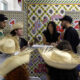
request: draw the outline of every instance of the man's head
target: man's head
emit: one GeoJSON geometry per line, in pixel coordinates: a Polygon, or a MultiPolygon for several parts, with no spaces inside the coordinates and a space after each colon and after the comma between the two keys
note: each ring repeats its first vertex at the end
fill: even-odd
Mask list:
{"type": "Polygon", "coordinates": [[[64,17],[60,19],[61,23],[61,25],[63,28],[64,29],[68,27],[68,25],[71,25],[72,21],[73,21],[71,17],[66,15],[64,17]]]}
{"type": "Polygon", "coordinates": [[[6,28],[6,22],[8,19],[4,14],[0,14],[0,28],[3,29],[4,29],[5,26],[6,28]]]}

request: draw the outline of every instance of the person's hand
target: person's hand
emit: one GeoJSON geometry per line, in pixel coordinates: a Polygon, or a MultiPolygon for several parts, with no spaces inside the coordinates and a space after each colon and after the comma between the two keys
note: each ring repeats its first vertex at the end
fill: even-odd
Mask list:
{"type": "Polygon", "coordinates": [[[57,43],[51,43],[52,46],[57,46],[57,43]]]}
{"type": "Polygon", "coordinates": [[[24,46],[21,50],[22,51],[26,49],[27,47],[28,46],[24,46]]]}
{"type": "Polygon", "coordinates": [[[64,32],[62,32],[60,38],[63,39],[64,37],[64,32]]]}

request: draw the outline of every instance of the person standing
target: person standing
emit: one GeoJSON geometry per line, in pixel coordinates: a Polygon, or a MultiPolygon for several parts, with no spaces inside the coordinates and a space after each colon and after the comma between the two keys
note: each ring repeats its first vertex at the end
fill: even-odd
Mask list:
{"type": "Polygon", "coordinates": [[[20,47],[18,41],[16,37],[8,36],[6,36],[0,40],[0,52],[2,52],[2,55],[0,55],[0,80],[29,80],[28,70],[27,67],[28,65],[27,64],[29,63],[30,59],[30,55],[29,50],[31,53],[32,50],[31,49],[27,49],[27,47],[24,51],[20,51],[20,47]]]}
{"type": "Polygon", "coordinates": [[[3,30],[6,26],[6,22],[8,19],[4,14],[0,14],[0,37],[4,36],[3,31],[3,30]]]}
{"type": "MultiPolygon", "coordinates": [[[[47,75],[48,73],[49,80],[78,80],[78,75],[76,69],[77,68],[71,69],[62,69],[50,66],[49,64],[46,64],[47,70],[48,70],[47,75]]],[[[67,52],[73,52],[72,49],[72,48],[69,42],[64,40],[60,42],[56,47],[58,50],[67,52]]],[[[58,58],[57,56],[56,58],[58,58]]],[[[59,52],[58,51],[58,53],[59,53],[59,52]]],[[[65,52],[63,52],[63,53],[64,53],[65,52]]],[[[60,54],[61,54],[61,53],[60,52],[60,54]]],[[[65,55],[66,55],[66,54],[65,53],[65,55]]],[[[76,54],[75,53],[75,55],[76,55],[76,54]]],[[[53,61],[54,61],[54,60],[53,59],[53,61]]],[[[65,64],[66,64],[66,63],[65,62],[65,64]]]]}
{"type": "Polygon", "coordinates": [[[76,54],[77,52],[77,47],[79,43],[79,36],[77,32],[72,26],[73,25],[71,25],[73,20],[72,19],[70,16],[65,15],[64,17],[60,19],[62,27],[63,27],[64,30],[65,28],[64,36],[64,40],[65,40],[69,41],[70,45],[71,43],[72,49],[76,54]]]}

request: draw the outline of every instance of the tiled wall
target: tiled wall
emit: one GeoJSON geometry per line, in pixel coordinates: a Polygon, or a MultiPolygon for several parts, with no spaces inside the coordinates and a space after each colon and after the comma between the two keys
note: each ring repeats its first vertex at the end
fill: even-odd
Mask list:
{"type": "MultiPolygon", "coordinates": [[[[53,19],[51,18],[55,16],[58,17],[65,15],[65,12],[68,11],[79,11],[80,9],[80,5],[76,3],[80,3],[79,0],[27,0],[27,3],[26,0],[25,1],[24,4],[25,2],[24,10],[27,11],[27,23],[28,23],[27,27],[28,31],[28,40],[33,41],[33,38],[36,37],[41,41],[39,42],[41,45],[42,41],[42,33],[45,28],[46,28],[49,21],[53,19]],[[46,17],[47,19],[46,23],[45,21],[44,23],[46,17]],[[53,4],[48,4],[51,3],[53,4]],[[72,4],[69,4],[70,3],[72,4]],[[77,4],[74,4],[75,3],[77,4]]],[[[59,24],[60,26],[60,21],[58,19],[54,19],[54,20],[58,26],[59,24]]]]}

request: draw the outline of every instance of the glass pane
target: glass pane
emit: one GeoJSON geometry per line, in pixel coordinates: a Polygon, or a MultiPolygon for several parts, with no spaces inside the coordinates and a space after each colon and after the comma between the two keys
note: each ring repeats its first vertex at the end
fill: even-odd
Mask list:
{"type": "Polygon", "coordinates": [[[4,6],[2,2],[0,2],[0,10],[4,10],[4,6]]]}
{"type": "Polygon", "coordinates": [[[4,1],[3,3],[2,0],[0,0],[0,10],[7,10],[8,8],[8,6],[6,2],[4,1]]]}
{"type": "Polygon", "coordinates": [[[6,3],[3,3],[4,10],[7,10],[8,8],[6,3]]]}

